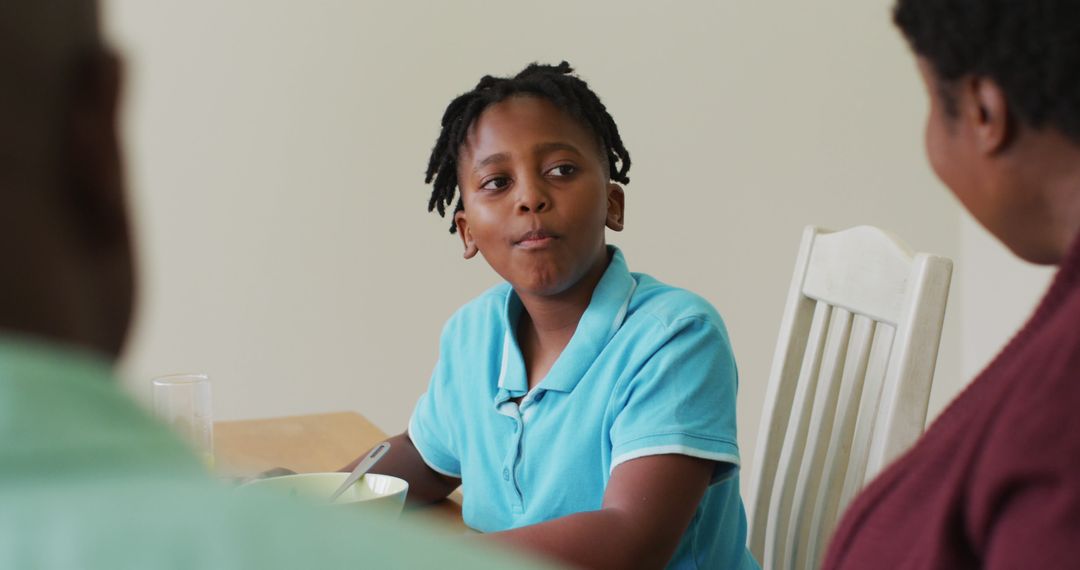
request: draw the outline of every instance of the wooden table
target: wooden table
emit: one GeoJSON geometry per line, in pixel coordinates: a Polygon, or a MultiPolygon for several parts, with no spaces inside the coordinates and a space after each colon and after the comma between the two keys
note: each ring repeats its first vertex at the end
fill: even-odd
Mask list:
{"type": "MultiPolygon", "coordinates": [[[[253,420],[217,422],[214,427],[214,447],[217,472],[226,476],[250,476],[272,468],[282,467],[298,472],[317,472],[336,471],[376,444],[385,439],[387,435],[360,415],[352,412],[334,413],[253,420]]],[[[461,518],[461,491],[456,491],[449,499],[428,507],[408,508],[406,516],[426,516],[434,518],[463,532],[467,530],[461,518]]]]}

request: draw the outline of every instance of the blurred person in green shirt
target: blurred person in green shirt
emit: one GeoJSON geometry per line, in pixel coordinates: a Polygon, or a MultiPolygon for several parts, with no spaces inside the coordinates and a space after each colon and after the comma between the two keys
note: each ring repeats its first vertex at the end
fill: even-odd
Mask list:
{"type": "Polygon", "coordinates": [[[88,0],[3,0],[0,4],[0,380],[0,568],[424,568],[499,568],[532,566],[528,561],[438,535],[430,529],[349,512],[309,510],[294,504],[244,495],[217,483],[185,447],[135,405],[117,386],[111,371],[128,331],[133,301],[133,257],[125,206],[120,147],[116,130],[121,65],[100,40],[96,3],[88,0]]]}

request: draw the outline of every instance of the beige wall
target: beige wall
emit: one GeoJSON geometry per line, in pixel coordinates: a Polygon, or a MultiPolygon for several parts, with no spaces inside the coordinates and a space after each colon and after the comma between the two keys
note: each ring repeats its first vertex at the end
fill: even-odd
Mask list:
{"type": "MultiPolygon", "coordinates": [[[[902,235],[912,248],[957,258],[960,245],[959,209],[928,170],[920,146],[925,99],[908,50],[889,24],[889,0],[838,0],[831,2],[482,2],[221,0],[177,2],[106,0],[108,27],[130,64],[125,129],[142,259],[142,293],[137,324],[123,368],[132,389],[143,394],[150,376],[177,371],[207,371],[214,380],[216,415],[228,419],[349,409],[360,411],[388,431],[401,430],[434,362],[440,325],[456,308],[496,280],[480,259],[465,262],[444,221],[425,213],[424,169],[444,105],[486,73],[511,74],[530,61],[571,60],[613,112],[633,157],[626,232],[609,237],[624,249],[632,269],[699,292],[714,303],[727,320],[741,370],[740,437],[745,459],[750,463],[769,363],[801,228],[811,223],[834,228],[870,223],[902,235]]],[[[932,407],[935,412],[962,384],[957,306],[963,291],[954,286],[932,407]]]]}

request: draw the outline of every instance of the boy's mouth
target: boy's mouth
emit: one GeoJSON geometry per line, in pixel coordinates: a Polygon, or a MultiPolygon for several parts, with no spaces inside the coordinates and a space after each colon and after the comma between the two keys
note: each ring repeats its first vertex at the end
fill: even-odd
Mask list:
{"type": "Polygon", "coordinates": [[[520,236],[514,241],[514,245],[525,248],[534,248],[543,247],[559,237],[554,234],[542,229],[530,231],[520,236]]]}

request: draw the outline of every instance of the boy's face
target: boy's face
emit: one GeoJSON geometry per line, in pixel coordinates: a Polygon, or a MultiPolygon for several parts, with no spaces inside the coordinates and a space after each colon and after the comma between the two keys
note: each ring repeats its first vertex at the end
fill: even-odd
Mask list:
{"type": "Polygon", "coordinates": [[[488,107],[474,122],[462,148],[457,168],[464,209],[454,216],[468,259],[480,252],[493,269],[511,284],[520,295],[556,296],[578,284],[587,273],[606,266],[605,226],[619,232],[623,226],[623,189],[609,181],[609,172],[595,136],[565,112],[541,97],[515,96],[488,107]]]}

